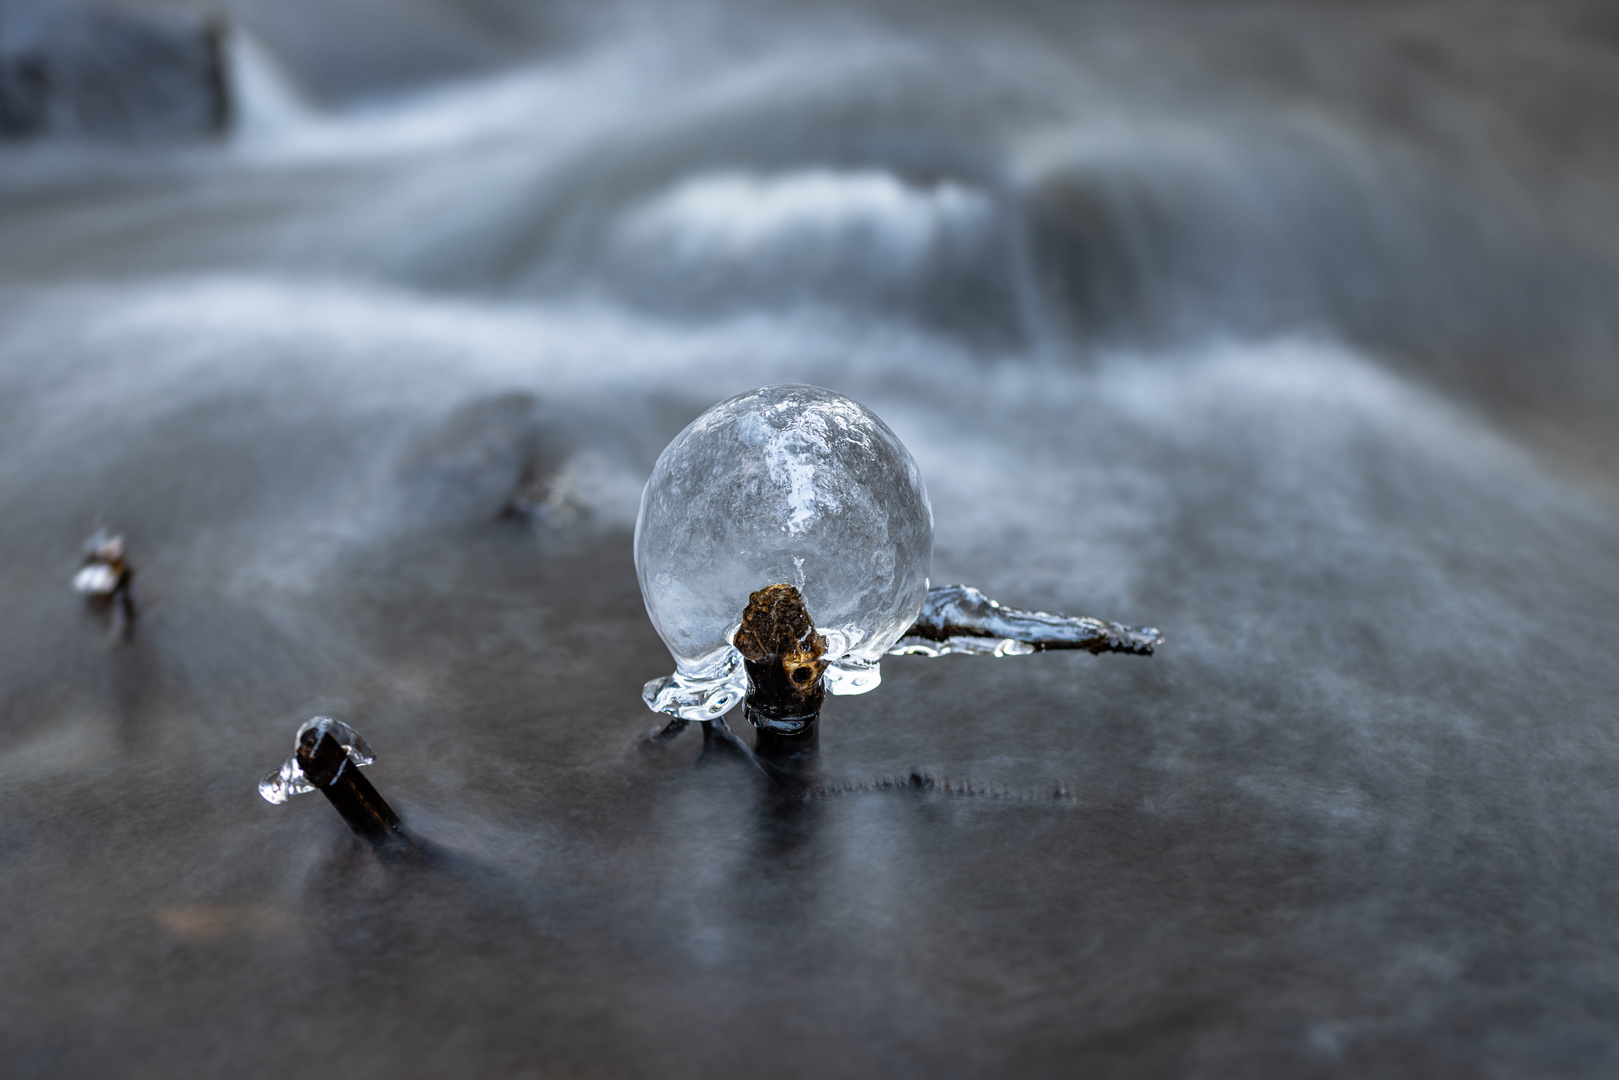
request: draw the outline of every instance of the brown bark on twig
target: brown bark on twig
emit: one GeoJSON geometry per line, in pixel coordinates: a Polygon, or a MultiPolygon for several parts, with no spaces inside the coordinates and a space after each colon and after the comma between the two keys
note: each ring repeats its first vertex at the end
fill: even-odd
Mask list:
{"type": "Polygon", "coordinates": [[[743,656],[750,687],[744,703],[744,715],[759,732],[758,750],[762,752],[795,752],[815,746],[816,722],[824,697],[825,641],[815,628],[797,588],[783,582],[752,593],[733,642],[743,656]]]}

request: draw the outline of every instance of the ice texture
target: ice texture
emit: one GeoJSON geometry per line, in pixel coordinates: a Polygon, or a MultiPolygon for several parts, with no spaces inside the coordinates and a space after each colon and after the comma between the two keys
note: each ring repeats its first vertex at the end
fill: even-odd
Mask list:
{"type": "Polygon", "coordinates": [[[869,408],[832,391],[805,385],[777,385],[740,394],[707,410],[675,438],[658,459],[642,497],[635,533],[636,569],[649,616],[678,664],[675,674],[648,683],[642,695],[653,710],[695,720],[714,720],[739,702],[746,692],[746,674],[731,640],[752,591],[783,582],[797,586],[828,648],[827,687],[835,694],[865,693],[880,683],[879,660],[914,622],[927,592],[934,519],[919,469],[903,444],[869,408]]]}
{"type": "Polygon", "coordinates": [[[315,730],[315,742],[328,733],[338,741],[354,766],[365,766],[375,762],[374,754],[364,738],[346,724],[331,718],[316,716],[300,726],[294,740],[294,753],[276,770],[267,775],[258,785],[259,794],[267,801],[277,805],[285,803],[291,796],[313,791],[314,787],[302,770],[298,760],[297,752],[306,732],[315,730]]]}
{"type": "Polygon", "coordinates": [[[1080,649],[1094,653],[1111,652],[1151,655],[1163,639],[1157,628],[1128,626],[1086,616],[1072,616],[1006,607],[971,586],[948,585],[930,588],[916,622],[889,652],[893,655],[920,655],[932,657],[951,654],[1016,656],[1051,650],[1080,649]]]}

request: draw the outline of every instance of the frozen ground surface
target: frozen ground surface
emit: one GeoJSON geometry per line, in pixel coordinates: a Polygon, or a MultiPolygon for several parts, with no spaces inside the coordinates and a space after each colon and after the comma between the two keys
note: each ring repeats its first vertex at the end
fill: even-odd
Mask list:
{"type": "MultiPolygon", "coordinates": [[[[0,151],[0,1072],[12,1077],[111,1076],[1609,1076],[1619,1069],[1619,658],[1618,403],[1619,23],[1585,8],[1268,6],[918,11],[881,8],[613,15],[524,66],[415,92],[313,103],[252,43],[245,132],[227,145],[182,149],[47,146],[0,151]],[[816,382],[870,405],[912,449],[938,520],[933,581],[969,581],[1005,602],[1159,626],[1170,641],[1155,658],[889,659],[877,693],[828,701],[817,800],[779,805],[733,760],[699,760],[695,735],[654,750],[639,688],[672,667],[640,604],[629,543],[637,497],[658,450],[704,407],[752,385],[816,382]],[[309,715],[347,720],[378,752],[368,775],[410,823],[455,856],[436,870],[385,871],[314,795],[271,808],[254,791],[309,715]],[[127,534],[146,611],[132,643],[114,643],[68,589],[81,541],[99,519],[127,534]],[[538,523],[498,516],[525,473],[549,494],[538,523]]],[[[304,59],[308,86],[336,85],[326,53],[304,59]]]]}

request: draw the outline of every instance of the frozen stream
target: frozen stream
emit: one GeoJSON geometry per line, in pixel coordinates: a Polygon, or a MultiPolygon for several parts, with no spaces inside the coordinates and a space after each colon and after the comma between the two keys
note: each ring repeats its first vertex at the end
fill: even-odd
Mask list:
{"type": "Polygon", "coordinates": [[[1611,1075],[1619,1065],[1619,659],[1619,353],[1619,31],[1572,4],[1515,21],[1434,5],[1355,18],[1335,5],[927,15],[884,10],[693,10],[681,19],[618,14],[532,65],[357,102],[312,106],[253,47],[242,133],[223,145],[172,149],[52,145],[0,148],[0,1068],[6,1076],[839,1076],[1611,1075]],[[813,382],[859,399],[888,422],[921,464],[938,524],[932,581],[973,583],[1004,602],[1160,627],[1169,642],[1153,659],[1059,653],[1014,660],[888,658],[880,692],[827,703],[817,800],[778,804],[732,760],[699,760],[696,735],[652,749],[640,687],[671,664],[640,603],[629,529],[658,450],[708,404],[771,382],[813,382]],[[449,869],[386,872],[315,797],[270,808],[254,788],[313,714],[350,722],[378,753],[367,774],[414,828],[457,854],[449,869]],[[98,520],[126,534],[146,610],[132,642],[115,642],[68,590],[81,542],[98,520]],[[499,515],[521,483],[541,496],[533,521],[499,515]]]}

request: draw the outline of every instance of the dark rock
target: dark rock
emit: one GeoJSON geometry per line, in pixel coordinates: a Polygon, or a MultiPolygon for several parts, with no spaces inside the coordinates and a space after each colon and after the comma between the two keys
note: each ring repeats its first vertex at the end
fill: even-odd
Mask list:
{"type": "Polygon", "coordinates": [[[226,25],[222,15],[204,9],[157,3],[97,3],[0,0],[0,139],[63,135],[147,139],[167,139],[213,135],[228,128],[231,112],[225,51],[226,25]]]}

